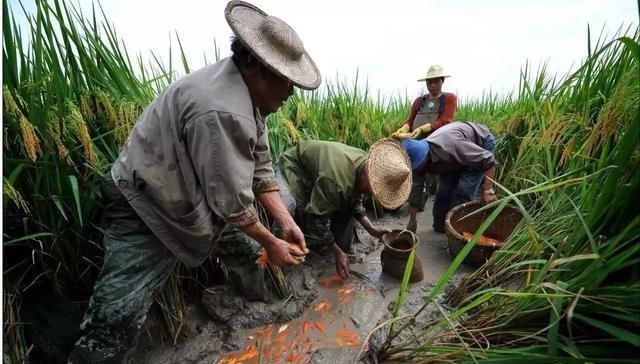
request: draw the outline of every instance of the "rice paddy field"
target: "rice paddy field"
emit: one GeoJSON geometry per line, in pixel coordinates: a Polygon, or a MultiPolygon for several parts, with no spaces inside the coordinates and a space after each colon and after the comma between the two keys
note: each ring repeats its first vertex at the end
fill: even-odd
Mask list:
{"type": "MultiPolygon", "coordinates": [[[[588,33],[583,64],[568,75],[552,75],[543,67],[524,65],[514,94],[460,101],[456,119],[487,123],[498,138],[498,211],[508,203],[518,207],[525,217],[505,247],[494,254],[489,261],[446,294],[446,304],[436,301],[474,242],[467,244],[429,294],[430,304],[443,313],[409,342],[394,340],[416,320],[396,309],[388,340],[378,355],[379,360],[468,363],[634,363],[640,351],[640,50],[638,29],[623,28],[616,34],[595,37],[588,33]]],[[[73,303],[87,300],[102,263],[100,181],[144,107],[172,81],[191,70],[178,38],[177,48],[167,50],[181,55],[181,64],[163,63],[158,55],[149,63],[131,55],[99,8],[83,14],[61,1],[36,1],[38,11],[28,15],[28,28],[19,28],[12,17],[23,9],[12,8],[3,0],[3,335],[5,363],[20,363],[29,358],[33,345],[25,333],[28,325],[21,315],[25,299],[44,289],[73,303]]],[[[268,122],[272,156],[303,139],[338,140],[363,149],[397,129],[407,117],[410,98],[386,99],[362,86],[330,81],[320,92],[296,92],[268,122]]],[[[178,268],[157,300],[166,341],[182,340],[186,306],[202,287],[219,278],[215,260],[195,269],[178,268]]],[[[475,235],[490,223],[491,217],[475,235]]]]}

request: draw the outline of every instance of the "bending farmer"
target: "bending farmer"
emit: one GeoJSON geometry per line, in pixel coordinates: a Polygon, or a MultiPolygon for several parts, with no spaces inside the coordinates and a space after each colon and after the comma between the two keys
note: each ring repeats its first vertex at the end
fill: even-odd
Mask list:
{"type": "Polygon", "coordinates": [[[321,81],[320,73],[295,32],[285,22],[241,1],[232,1],[226,7],[225,16],[235,35],[231,45],[233,55],[192,73],[173,83],[146,108],[137,121],[109,174],[104,188],[107,201],[105,212],[104,262],[81,326],[81,335],[69,358],[69,363],[121,363],[126,352],[136,344],[155,292],[163,285],[179,261],[190,267],[201,264],[214,248],[226,226],[235,227],[264,247],[273,263],[282,266],[299,264],[307,250],[302,232],[288,213],[279,195],[271,164],[265,117],[276,111],[293,92],[294,86],[309,90],[317,88],[321,81]],[[277,239],[260,222],[253,204],[256,197],[282,226],[284,240],[277,239]]]}
{"type": "Polygon", "coordinates": [[[337,273],[344,279],[349,278],[349,263],[347,255],[351,253],[354,236],[354,219],[357,219],[370,235],[379,238],[390,230],[374,226],[365,214],[363,203],[363,194],[370,195],[385,208],[394,209],[403,204],[409,196],[411,184],[411,169],[408,157],[398,142],[390,139],[384,139],[375,143],[368,152],[339,143],[324,141],[303,141],[298,146],[288,149],[278,160],[279,169],[275,172],[281,183],[280,190],[283,200],[300,225],[311,249],[332,248],[335,255],[337,273]]]}
{"type": "Polygon", "coordinates": [[[436,232],[444,233],[444,222],[448,211],[456,205],[476,199],[480,199],[485,204],[496,200],[493,182],[496,168],[495,151],[495,141],[494,137],[486,126],[471,122],[455,122],[442,127],[423,140],[407,139],[401,141],[410,158],[414,174],[434,174],[439,175],[438,184],[433,211],[434,223],[433,227],[436,232]]]}

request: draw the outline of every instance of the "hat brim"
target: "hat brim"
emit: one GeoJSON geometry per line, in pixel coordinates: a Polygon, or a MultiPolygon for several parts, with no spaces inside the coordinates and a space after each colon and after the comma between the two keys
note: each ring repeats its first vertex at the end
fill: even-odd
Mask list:
{"type": "Polygon", "coordinates": [[[419,82],[425,81],[430,79],[441,78],[445,78],[452,77],[449,75],[439,75],[437,76],[431,76],[422,78],[417,80],[419,82]]]}
{"type": "Polygon", "coordinates": [[[404,149],[398,141],[387,138],[379,140],[371,146],[368,155],[367,162],[367,166],[372,196],[385,208],[391,210],[397,209],[408,200],[411,190],[412,183],[411,164],[408,156],[404,149]],[[402,161],[408,168],[408,174],[406,179],[398,186],[390,186],[384,183],[382,176],[388,172],[384,170],[384,163],[379,163],[383,160],[391,160],[402,161]]]}
{"type": "Polygon", "coordinates": [[[292,60],[272,46],[263,35],[260,28],[263,19],[267,16],[265,12],[251,4],[241,1],[230,1],[225,10],[225,17],[232,30],[242,44],[263,64],[276,74],[288,80],[296,86],[302,89],[309,90],[317,89],[321,83],[321,75],[313,60],[305,50],[299,59],[292,60]]]}

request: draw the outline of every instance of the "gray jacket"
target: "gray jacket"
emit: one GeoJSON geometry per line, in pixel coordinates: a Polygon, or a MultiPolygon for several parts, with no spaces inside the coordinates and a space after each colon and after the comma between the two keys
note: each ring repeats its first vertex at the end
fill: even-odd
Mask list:
{"type": "Polygon", "coordinates": [[[470,170],[485,171],[496,164],[494,154],[484,148],[485,141],[491,134],[488,128],[484,125],[471,122],[453,122],[439,128],[429,135],[426,139],[429,144],[428,160],[425,166],[426,171],[431,174],[444,174],[458,172],[465,169],[470,170]]]}
{"type": "Polygon", "coordinates": [[[119,157],[112,167],[112,177],[123,194],[151,231],[187,266],[197,266],[209,255],[226,224],[241,227],[257,222],[258,216],[253,204],[255,194],[279,189],[273,174],[265,122],[259,111],[253,108],[248,89],[232,59],[227,58],[190,74],[173,83],[148,106],[137,121],[119,157]]]}

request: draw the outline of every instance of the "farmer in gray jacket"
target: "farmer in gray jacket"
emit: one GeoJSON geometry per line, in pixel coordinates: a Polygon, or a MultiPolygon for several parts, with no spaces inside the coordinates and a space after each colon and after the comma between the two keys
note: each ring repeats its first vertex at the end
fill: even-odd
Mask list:
{"type": "Polygon", "coordinates": [[[70,363],[121,363],[127,351],[135,346],[154,294],[165,282],[178,262],[191,267],[201,264],[217,245],[226,227],[237,229],[266,249],[271,262],[279,266],[298,265],[307,251],[303,235],[282,202],[272,168],[264,117],[276,111],[293,92],[293,86],[308,90],[316,89],[321,81],[320,73],[293,29],[283,21],[241,1],[232,1],[226,7],[225,16],[235,35],[231,45],[232,56],[188,75],[172,84],[150,104],[138,119],[108,177],[104,188],[107,205],[105,210],[104,263],[81,325],[81,335],[68,359],[70,363]],[[283,229],[283,240],[276,238],[260,222],[253,204],[256,197],[283,229]]]}
{"type": "Polygon", "coordinates": [[[487,127],[478,123],[458,121],[442,126],[425,139],[421,140],[411,139],[402,140],[402,144],[410,158],[414,174],[432,174],[439,175],[438,185],[433,208],[434,228],[436,232],[445,233],[444,224],[447,212],[456,205],[478,199],[485,203],[489,203],[496,200],[493,182],[496,170],[495,149],[495,139],[487,127]]]}

